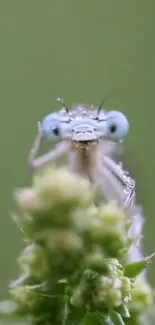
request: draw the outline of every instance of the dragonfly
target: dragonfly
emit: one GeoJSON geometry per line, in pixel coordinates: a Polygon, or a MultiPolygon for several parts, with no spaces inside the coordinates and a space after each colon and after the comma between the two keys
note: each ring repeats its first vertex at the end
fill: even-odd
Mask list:
{"type": "Polygon", "coordinates": [[[40,168],[56,160],[63,155],[67,154],[69,165],[71,171],[85,177],[93,184],[98,184],[100,189],[102,200],[106,202],[114,199],[120,206],[129,207],[133,204],[135,196],[135,181],[130,176],[128,172],[123,170],[122,164],[115,161],[111,157],[110,151],[114,151],[118,143],[122,142],[127,135],[129,130],[129,123],[127,117],[122,113],[118,111],[109,111],[109,112],[102,108],[104,100],[99,106],[92,109],[85,105],[75,105],[70,111],[66,106],[61,98],[57,99],[62,103],[62,108],[57,112],[51,113],[44,117],[42,121],[38,123],[38,132],[29,155],[28,162],[29,166],[34,169],[40,168]],[[42,141],[48,141],[55,145],[55,148],[49,152],[39,157],[37,155],[42,141]]]}

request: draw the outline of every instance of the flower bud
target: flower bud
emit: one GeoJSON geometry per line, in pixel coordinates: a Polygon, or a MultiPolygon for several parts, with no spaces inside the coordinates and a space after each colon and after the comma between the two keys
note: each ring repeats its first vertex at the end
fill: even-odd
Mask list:
{"type": "Polygon", "coordinates": [[[42,296],[32,291],[25,286],[20,286],[16,288],[10,290],[10,293],[16,304],[18,305],[19,311],[24,312],[31,312],[39,309],[44,299],[42,296]]]}
{"type": "Polygon", "coordinates": [[[129,306],[131,312],[137,313],[139,314],[147,311],[148,307],[149,307],[152,305],[153,301],[153,293],[150,286],[147,283],[140,279],[139,279],[134,282],[133,287],[131,293],[131,300],[129,306]]]}
{"type": "Polygon", "coordinates": [[[47,262],[45,249],[39,245],[34,243],[32,243],[25,248],[22,254],[18,260],[22,267],[23,268],[26,270],[29,275],[38,277],[38,278],[42,277],[46,275],[48,271],[48,264],[47,262]]]}

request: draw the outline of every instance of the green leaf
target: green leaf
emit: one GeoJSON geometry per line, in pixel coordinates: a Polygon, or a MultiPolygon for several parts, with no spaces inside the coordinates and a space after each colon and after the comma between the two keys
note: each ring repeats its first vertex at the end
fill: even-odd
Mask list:
{"type": "Polygon", "coordinates": [[[154,255],[155,254],[153,254],[148,257],[144,258],[144,259],[133,263],[127,264],[124,266],[124,276],[131,278],[134,278],[140,274],[147,266],[147,265],[151,263],[151,260],[154,255]]]}
{"type": "Polygon", "coordinates": [[[119,251],[117,257],[119,261],[119,262],[123,262],[128,254],[129,250],[129,249],[130,248],[126,247],[120,250],[119,251]]]}
{"type": "Polygon", "coordinates": [[[39,285],[41,285],[37,283],[37,279],[33,276],[30,276],[26,274],[23,275],[23,274],[16,280],[11,282],[9,286],[10,289],[12,289],[22,285],[31,285],[33,284],[34,286],[35,282],[37,286],[37,284],[39,285]]]}
{"type": "Polygon", "coordinates": [[[115,310],[120,314],[122,315],[120,316],[123,316],[125,318],[130,318],[130,314],[128,308],[124,305],[122,305],[115,310]]]}
{"type": "Polygon", "coordinates": [[[110,311],[110,316],[113,321],[115,325],[125,325],[124,321],[123,320],[121,315],[115,311],[113,310],[110,311]]]}
{"type": "Polygon", "coordinates": [[[115,324],[109,316],[109,315],[102,314],[101,312],[97,311],[96,314],[96,316],[99,322],[103,325],[115,325],[115,324]]]}
{"type": "Polygon", "coordinates": [[[37,293],[39,293],[45,296],[50,296],[48,297],[56,296],[65,295],[66,285],[67,287],[67,281],[63,280],[65,281],[60,281],[55,284],[51,284],[48,282],[44,282],[40,284],[34,285],[29,286],[29,289],[37,293]]]}
{"type": "Polygon", "coordinates": [[[66,305],[65,316],[63,323],[63,325],[79,325],[83,320],[86,315],[87,312],[85,307],[78,308],[76,307],[71,306],[68,302],[66,305]]]}

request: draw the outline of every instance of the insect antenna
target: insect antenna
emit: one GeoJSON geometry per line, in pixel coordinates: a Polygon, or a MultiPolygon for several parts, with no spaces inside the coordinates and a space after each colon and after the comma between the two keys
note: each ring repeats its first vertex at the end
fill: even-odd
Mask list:
{"type": "Polygon", "coordinates": [[[104,100],[103,98],[98,108],[97,113],[97,117],[98,117],[100,113],[104,103],[105,103],[109,96],[109,92],[105,95],[104,100]]]}
{"type": "Polygon", "coordinates": [[[57,98],[57,102],[61,104],[62,105],[66,112],[67,113],[69,113],[69,109],[68,108],[65,104],[64,100],[62,98],[58,97],[57,98]]]}

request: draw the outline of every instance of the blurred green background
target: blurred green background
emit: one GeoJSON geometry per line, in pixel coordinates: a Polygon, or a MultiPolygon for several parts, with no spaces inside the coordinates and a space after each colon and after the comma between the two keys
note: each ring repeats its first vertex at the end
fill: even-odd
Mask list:
{"type": "MultiPolygon", "coordinates": [[[[155,250],[155,238],[154,234],[155,222],[155,171],[154,167],[155,151],[155,109],[154,105],[155,97],[155,2],[150,0],[95,0],[63,0],[22,0],[1,0],[0,5],[0,132],[0,146],[1,150],[0,161],[0,189],[1,193],[0,214],[0,299],[7,297],[7,285],[10,280],[16,277],[18,269],[16,259],[22,247],[22,235],[11,219],[10,212],[13,207],[13,189],[18,186],[28,185],[31,179],[31,174],[27,166],[27,156],[36,132],[36,122],[50,111],[60,109],[55,99],[58,95],[63,97],[69,107],[74,103],[98,104],[109,90],[111,95],[105,104],[106,108],[120,110],[127,115],[131,124],[130,132],[125,144],[124,160],[126,165],[137,182],[137,200],[144,206],[144,214],[146,218],[144,243],[146,252],[151,253],[155,250]]],[[[150,269],[149,276],[154,285],[155,261],[150,269]]]]}

